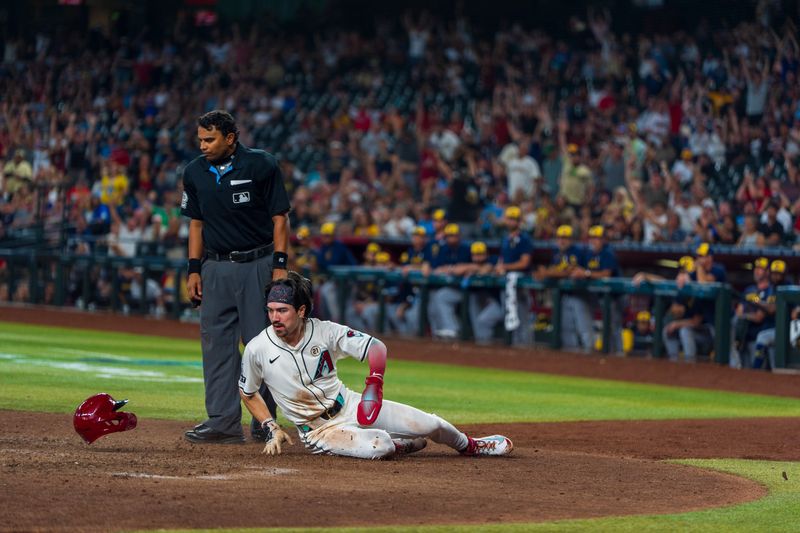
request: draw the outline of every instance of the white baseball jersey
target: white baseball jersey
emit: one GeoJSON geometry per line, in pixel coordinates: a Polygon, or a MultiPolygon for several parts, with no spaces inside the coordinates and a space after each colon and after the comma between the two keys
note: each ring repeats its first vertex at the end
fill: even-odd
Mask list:
{"type": "Polygon", "coordinates": [[[269,326],[246,345],[242,361],[242,370],[239,387],[248,395],[257,392],[262,382],[266,382],[276,402],[288,420],[296,425],[300,425],[316,418],[327,409],[332,408],[339,394],[344,394],[345,386],[338,377],[335,362],[347,356],[363,361],[372,340],[371,336],[336,323],[312,318],[306,321],[303,339],[295,346],[289,346],[269,326]]]}
{"type": "Polygon", "coordinates": [[[248,395],[258,391],[262,382],[266,382],[276,402],[288,420],[296,425],[302,442],[313,452],[372,459],[387,457],[395,453],[395,445],[419,437],[424,437],[462,451],[468,444],[467,436],[439,417],[400,403],[384,400],[382,409],[375,422],[370,427],[361,427],[357,421],[357,408],[361,395],[347,389],[337,376],[335,362],[347,356],[363,361],[373,337],[336,323],[311,318],[306,321],[303,339],[295,346],[289,346],[278,337],[270,326],[248,343],[243,356],[240,388],[248,395]],[[337,402],[342,405],[334,416],[320,417],[337,402]]]}

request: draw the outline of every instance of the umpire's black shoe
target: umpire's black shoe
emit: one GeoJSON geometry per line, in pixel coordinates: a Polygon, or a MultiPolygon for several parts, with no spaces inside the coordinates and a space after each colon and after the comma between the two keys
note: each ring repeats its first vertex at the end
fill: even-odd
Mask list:
{"type": "Polygon", "coordinates": [[[260,442],[265,442],[267,439],[267,434],[265,430],[253,419],[250,429],[252,440],[260,442]]]}
{"type": "Polygon", "coordinates": [[[186,440],[192,443],[201,444],[209,443],[210,444],[233,444],[244,443],[245,439],[242,435],[235,435],[223,433],[215,430],[203,424],[199,424],[192,430],[186,432],[184,436],[186,440]]]}

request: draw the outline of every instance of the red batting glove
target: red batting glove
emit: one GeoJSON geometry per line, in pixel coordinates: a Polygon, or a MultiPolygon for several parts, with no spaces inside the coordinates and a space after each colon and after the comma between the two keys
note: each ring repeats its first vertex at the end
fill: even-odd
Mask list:
{"type": "Polygon", "coordinates": [[[376,373],[366,377],[366,387],[361,397],[357,410],[357,419],[359,424],[363,426],[368,426],[373,424],[378,417],[382,406],[382,396],[383,376],[376,373]]]}

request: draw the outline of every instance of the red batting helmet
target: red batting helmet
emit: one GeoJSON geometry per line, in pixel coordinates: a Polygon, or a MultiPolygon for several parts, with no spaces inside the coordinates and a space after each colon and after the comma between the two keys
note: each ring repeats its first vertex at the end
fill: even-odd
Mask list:
{"type": "Polygon", "coordinates": [[[74,427],[77,433],[89,444],[106,434],[134,429],[137,424],[137,418],[134,413],[116,412],[126,404],[128,400],[115,401],[109,394],[100,393],[87,398],[76,410],[73,417],[74,427]]]}

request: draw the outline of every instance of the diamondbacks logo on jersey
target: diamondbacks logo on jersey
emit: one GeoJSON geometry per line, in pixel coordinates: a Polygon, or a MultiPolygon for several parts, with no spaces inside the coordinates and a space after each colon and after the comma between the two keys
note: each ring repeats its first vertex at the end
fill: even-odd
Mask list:
{"type": "Polygon", "coordinates": [[[362,333],[352,330],[348,330],[346,334],[347,337],[349,338],[358,337],[362,337],[363,335],[362,333]]]}
{"type": "Polygon", "coordinates": [[[324,350],[321,354],[314,376],[314,380],[316,380],[331,373],[334,369],[333,362],[329,350],[324,350]]]}

